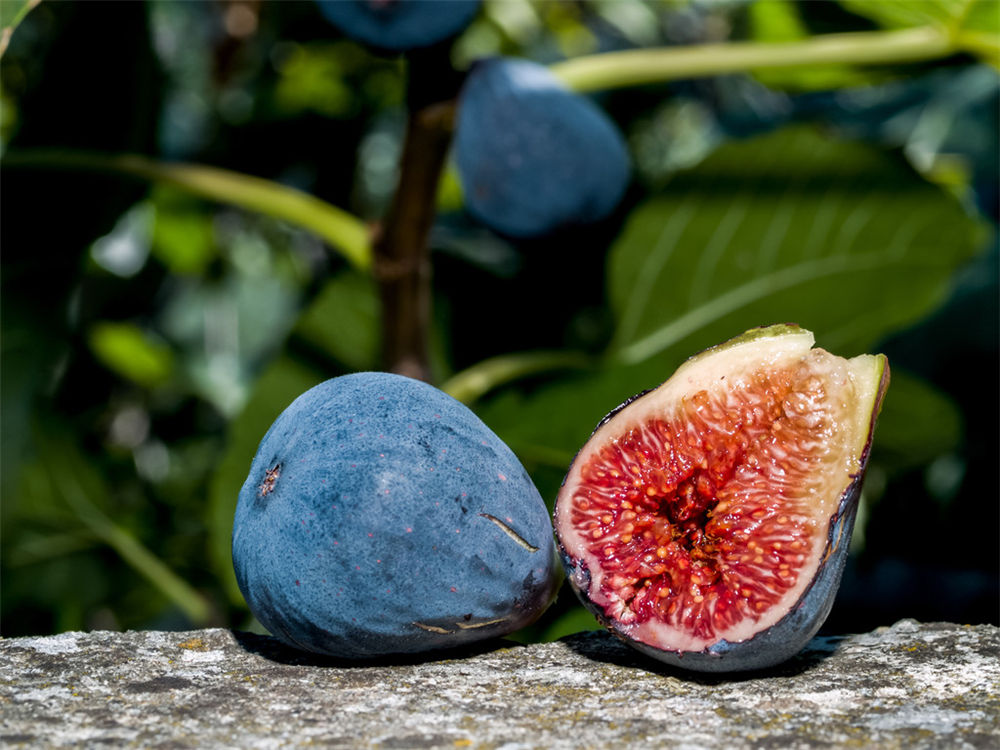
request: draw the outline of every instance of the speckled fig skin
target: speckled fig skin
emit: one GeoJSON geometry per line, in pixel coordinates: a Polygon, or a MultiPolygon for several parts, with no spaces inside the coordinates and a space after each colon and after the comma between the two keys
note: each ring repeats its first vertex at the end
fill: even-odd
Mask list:
{"type": "Polygon", "coordinates": [[[428,384],[387,373],[359,373],[326,381],[297,398],[278,418],[263,438],[240,495],[233,528],[233,559],[238,583],[253,613],[268,630],[289,645],[342,658],[354,659],[459,646],[512,632],[536,619],[553,598],[559,579],[548,511],[532,482],[510,449],[466,407],[428,384]]]}
{"type": "Polygon", "coordinates": [[[626,142],[612,121],[592,101],[566,88],[546,67],[526,60],[500,57],[478,61],[469,72],[459,97],[455,138],[455,162],[469,212],[486,225],[504,236],[520,239],[545,236],[569,227],[589,224],[607,217],[621,201],[629,182],[631,170],[626,142]]]}
{"type": "MultiPolygon", "coordinates": [[[[890,373],[888,365],[883,359],[865,442],[858,463],[858,470],[850,476],[851,481],[841,496],[836,511],[829,519],[827,537],[820,564],[807,587],[787,613],[773,625],[744,640],[733,642],[721,639],[700,651],[674,651],[661,649],[631,637],[619,622],[590,600],[588,593],[591,583],[590,573],[584,561],[573,557],[558,539],[560,531],[556,522],[557,549],[571,586],[587,609],[614,635],[635,649],[661,662],[687,670],[714,673],[744,672],[769,668],[788,660],[800,652],[819,630],[831,611],[842,576],[858,507],[877,417],[889,383],[890,373]]],[[[736,342],[751,340],[758,336],[771,336],[799,332],[798,326],[790,325],[757,328],[732,341],[736,342]]],[[[656,390],[649,389],[629,398],[601,420],[595,429],[594,434],[619,413],[656,390]]],[[[702,353],[728,346],[729,342],[702,353]]]]}
{"type": "Polygon", "coordinates": [[[320,11],[325,18],[349,37],[376,49],[388,52],[401,52],[428,47],[455,36],[468,26],[479,11],[481,0],[367,0],[317,0],[320,11]]]}

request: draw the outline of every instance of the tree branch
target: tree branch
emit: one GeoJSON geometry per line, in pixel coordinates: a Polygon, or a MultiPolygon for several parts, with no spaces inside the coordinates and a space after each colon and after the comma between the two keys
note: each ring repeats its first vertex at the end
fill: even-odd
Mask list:
{"type": "MultiPolygon", "coordinates": [[[[400,166],[399,184],[381,230],[374,243],[374,272],[380,288],[382,319],[382,363],[386,370],[427,381],[431,380],[428,351],[428,337],[431,313],[431,266],[428,247],[428,239],[435,215],[438,184],[452,136],[455,103],[453,99],[420,102],[416,96],[411,96],[409,119],[400,166]]],[[[433,75],[433,71],[420,66],[416,72],[411,59],[411,88],[417,75],[433,75]]]]}

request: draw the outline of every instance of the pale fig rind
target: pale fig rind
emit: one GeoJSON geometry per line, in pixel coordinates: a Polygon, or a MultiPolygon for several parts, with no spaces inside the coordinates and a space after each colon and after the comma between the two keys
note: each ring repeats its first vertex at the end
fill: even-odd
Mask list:
{"type": "MultiPolygon", "coordinates": [[[[799,653],[814,636],[830,613],[841,579],[856,515],[876,421],[889,381],[889,369],[885,356],[870,357],[874,386],[869,394],[871,401],[866,434],[848,485],[840,495],[835,511],[829,518],[825,543],[819,564],[801,595],[779,620],[744,639],[731,641],[721,638],[699,650],[663,649],[637,638],[590,596],[591,574],[586,561],[568,552],[560,530],[559,500],[555,515],[558,550],[572,587],[583,603],[611,633],[641,652],[659,661],[689,670],[703,672],[733,672],[763,669],[782,663],[799,653]]],[[[708,355],[758,339],[788,335],[808,335],[811,343],[811,334],[792,324],[754,329],[738,337],[692,357],[678,371],[708,355]]],[[[629,399],[606,416],[595,429],[594,434],[621,412],[659,389],[645,391],[629,399]]],[[[581,449],[574,462],[580,461],[585,450],[581,449]]]]}

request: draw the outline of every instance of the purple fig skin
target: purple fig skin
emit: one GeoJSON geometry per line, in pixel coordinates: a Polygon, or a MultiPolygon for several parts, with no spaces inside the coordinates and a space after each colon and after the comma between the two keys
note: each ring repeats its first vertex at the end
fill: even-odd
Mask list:
{"type": "Polygon", "coordinates": [[[237,581],[251,611],[265,628],[290,647],[347,660],[361,660],[467,646],[508,634],[535,621],[554,598],[560,582],[547,507],[515,454],[469,408],[427,383],[388,373],[364,372],[341,376],[312,387],[286,408],[263,437],[239,496],[233,522],[232,557],[237,581]]]}
{"type": "Polygon", "coordinates": [[[346,36],[382,52],[395,53],[430,47],[455,37],[468,26],[479,11],[482,0],[351,0],[317,0],[321,15],[346,36]]]}
{"type": "MultiPolygon", "coordinates": [[[[884,361],[868,428],[867,438],[859,459],[857,472],[851,475],[852,482],[841,495],[836,512],[829,518],[827,539],[820,564],[806,589],[786,614],[773,625],[742,641],[732,642],[722,639],[699,651],[677,651],[661,649],[631,637],[618,622],[587,597],[592,577],[585,562],[570,555],[559,539],[557,548],[571,586],[584,606],[614,635],[638,651],[660,662],[690,671],[709,673],[730,673],[763,670],[787,661],[802,651],[823,625],[833,606],[847,559],[849,544],[858,510],[864,476],[867,468],[877,417],[889,383],[890,374],[888,363],[884,361]]],[[[595,431],[624,409],[655,390],[650,388],[628,399],[602,419],[595,431]]]]}

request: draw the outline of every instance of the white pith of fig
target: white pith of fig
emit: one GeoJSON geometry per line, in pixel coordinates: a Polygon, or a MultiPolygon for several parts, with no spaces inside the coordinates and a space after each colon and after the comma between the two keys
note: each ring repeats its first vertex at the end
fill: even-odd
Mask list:
{"type": "Polygon", "coordinates": [[[793,656],[812,638],[829,613],[841,576],[875,424],[890,373],[884,355],[863,355],[846,360],[814,347],[814,334],[791,324],[755,329],[689,359],[662,385],[628,401],[603,420],[573,461],[556,501],[555,526],[571,585],[603,624],[628,643],[658,659],[699,671],[738,671],[772,666],[793,656]]]}

